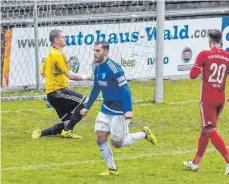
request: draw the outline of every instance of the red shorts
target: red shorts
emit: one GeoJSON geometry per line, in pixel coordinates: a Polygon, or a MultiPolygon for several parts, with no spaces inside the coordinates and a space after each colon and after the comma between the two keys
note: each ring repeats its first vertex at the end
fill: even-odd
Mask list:
{"type": "Polygon", "coordinates": [[[201,130],[205,132],[208,129],[215,129],[217,126],[217,121],[219,116],[222,111],[224,106],[224,102],[200,102],[200,109],[201,119],[202,121],[201,130]]]}

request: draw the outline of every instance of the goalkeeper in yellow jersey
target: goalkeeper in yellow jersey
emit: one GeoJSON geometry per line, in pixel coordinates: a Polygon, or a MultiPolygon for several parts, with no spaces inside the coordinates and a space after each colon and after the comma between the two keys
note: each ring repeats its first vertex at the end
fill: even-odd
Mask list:
{"type": "Polygon", "coordinates": [[[82,94],[72,90],[68,88],[69,79],[72,80],[92,80],[92,75],[82,75],[72,72],[68,63],[66,56],[62,51],[66,44],[65,36],[62,31],[58,30],[52,30],[49,35],[49,39],[52,45],[48,54],[46,58],[44,76],[45,74],[45,90],[47,94],[47,99],[48,101],[56,111],[61,121],[53,126],[43,130],[36,128],[32,134],[32,138],[38,138],[42,136],[53,135],[59,134],[65,138],[81,138],[81,137],[73,133],[73,128],[82,118],[80,110],[84,108],[84,104],[87,103],[87,97],[82,94]]]}

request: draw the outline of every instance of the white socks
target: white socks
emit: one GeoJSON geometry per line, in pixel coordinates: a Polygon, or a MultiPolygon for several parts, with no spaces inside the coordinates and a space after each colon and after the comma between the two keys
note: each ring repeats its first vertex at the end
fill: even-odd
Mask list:
{"type": "Polygon", "coordinates": [[[229,164],[226,164],[226,170],[225,175],[229,175],[229,164]]]}
{"type": "Polygon", "coordinates": [[[100,151],[102,155],[104,160],[106,161],[108,168],[116,170],[116,166],[114,162],[113,155],[112,151],[108,142],[106,141],[105,143],[101,144],[99,144],[100,151]]]}
{"type": "MultiPolygon", "coordinates": [[[[99,144],[98,145],[100,149],[100,151],[102,155],[104,160],[106,161],[108,168],[116,170],[116,166],[113,158],[113,154],[110,146],[108,142],[106,141],[105,143],[99,144]]],[[[138,133],[129,134],[125,137],[123,141],[123,145],[121,146],[127,146],[135,142],[140,139],[145,139],[146,135],[146,133],[144,132],[136,132],[138,133]]]]}
{"type": "Polygon", "coordinates": [[[125,146],[127,146],[134,143],[135,142],[140,139],[145,139],[146,135],[146,133],[142,131],[143,132],[132,133],[134,134],[129,134],[125,137],[123,141],[123,146],[122,144],[123,148],[125,146]]]}

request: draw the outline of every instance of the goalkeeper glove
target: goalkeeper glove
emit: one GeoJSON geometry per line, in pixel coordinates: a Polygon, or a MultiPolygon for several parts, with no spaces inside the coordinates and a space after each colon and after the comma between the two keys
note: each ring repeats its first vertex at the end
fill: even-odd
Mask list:
{"type": "Polygon", "coordinates": [[[82,80],[94,80],[94,76],[93,73],[88,75],[84,75],[80,76],[82,77],[82,80]]]}

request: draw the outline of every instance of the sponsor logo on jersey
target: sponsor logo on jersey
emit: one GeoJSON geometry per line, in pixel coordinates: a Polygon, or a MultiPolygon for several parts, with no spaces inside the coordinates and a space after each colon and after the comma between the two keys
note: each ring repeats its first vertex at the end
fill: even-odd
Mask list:
{"type": "Polygon", "coordinates": [[[98,84],[101,86],[108,86],[107,82],[105,81],[98,81],[98,84]]]}
{"type": "Polygon", "coordinates": [[[182,54],[182,61],[185,63],[187,63],[191,61],[192,57],[192,50],[188,47],[187,47],[183,49],[182,54]]]}

